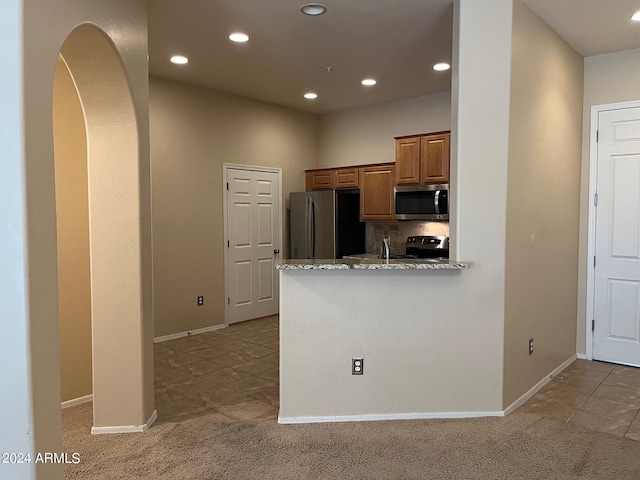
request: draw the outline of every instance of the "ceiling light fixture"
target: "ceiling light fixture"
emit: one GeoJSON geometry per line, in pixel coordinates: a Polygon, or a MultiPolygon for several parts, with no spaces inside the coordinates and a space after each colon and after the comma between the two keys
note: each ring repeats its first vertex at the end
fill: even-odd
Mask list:
{"type": "Polygon", "coordinates": [[[362,85],[367,86],[372,86],[377,84],[376,80],[372,79],[368,78],[370,79],[365,79],[361,81],[362,85]]]}
{"type": "Polygon", "coordinates": [[[300,11],[304,14],[310,16],[318,16],[326,13],[327,9],[324,5],[311,3],[301,6],[300,11]]]}
{"type": "Polygon", "coordinates": [[[315,93],[311,92],[304,94],[304,98],[309,99],[315,99],[319,96],[315,93]]]}
{"type": "Polygon", "coordinates": [[[238,32],[236,33],[232,33],[229,37],[230,40],[239,43],[243,43],[248,41],[249,40],[249,36],[243,33],[238,32]]]}
{"type": "Polygon", "coordinates": [[[640,11],[636,11],[630,18],[631,20],[635,22],[640,22],[640,11]]]}
{"type": "Polygon", "coordinates": [[[187,57],[180,55],[175,55],[170,58],[170,61],[175,64],[184,65],[182,64],[187,64],[189,60],[188,59],[187,57]]]}
{"type": "Polygon", "coordinates": [[[445,71],[450,69],[452,67],[447,63],[438,63],[433,66],[433,69],[437,71],[445,71]]]}

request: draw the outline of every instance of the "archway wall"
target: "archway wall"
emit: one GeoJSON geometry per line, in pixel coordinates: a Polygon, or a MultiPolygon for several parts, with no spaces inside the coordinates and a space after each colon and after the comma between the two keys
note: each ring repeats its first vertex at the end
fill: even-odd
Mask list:
{"type": "Polygon", "coordinates": [[[77,401],[92,394],[91,301],[90,284],[88,191],[87,193],[87,139],[85,121],[78,93],[68,68],[60,57],[56,69],[53,93],[53,126],[57,235],[58,305],[60,337],[61,402],[77,401]]]}
{"type": "MultiPolygon", "coordinates": [[[[137,145],[137,190],[141,199],[139,212],[130,214],[137,218],[138,245],[131,248],[139,250],[138,291],[142,291],[142,299],[135,307],[141,323],[134,340],[143,356],[142,365],[133,367],[144,392],[137,405],[127,405],[135,425],[146,422],[153,409],[152,376],[152,353],[143,346],[152,344],[153,327],[151,293],[148,108],[148,82],[146,4],[144,0],[112,0],[101,2],[88,2],[84,0],[4,0],[0,27],[0,36],[6,49],[6,63],[0,78],[3,95],[3,108],[0,117],[0,157],[4,159],[0,168],[0,198],[3,204],[0,215],[0,260],[4,266],[0,273],[0,287],[11,325],[2,341],[1,358],[3,364],[12,366],[12,373],[1,380],[11,389],[11,398],[0,394],[0,406],[8,421],[3,428],[3,451],[17,451],[23,447],[32,452],[61,452],[60,391],[57,304],[56,238],[52,122],[52,87],[57,56],[67,36],[79,25],[91,23],[105,32],[118,52],[130,86],[138,132],[137,145]]],[[[13,478],[38,478],[57,479],[63,477],[61,465],[34,464],[15,467],[15,471],[2,470],[13,478]]]]}
{"type": "Polygon", "coordinates": [[[147,343],[141,342],[144,331],[140,308],[143,291],[141,252],[150,250],[150,246],[142,247],[141,220],[140,170],[145,167],[139,159],[137,123],[126,76],[117,53],[102,31],[90,24],[75,28],[63,45],[61,54],[71,72],[83,106],[88,140],[88,170],[89,214],[93,348],[93,387],[94,429],[145,425],[150,416],[145,414],[145,405],[147,397],[142,379],[153,379],[145,367],[143,349],[150,348],[151,338],[147,343]]]}

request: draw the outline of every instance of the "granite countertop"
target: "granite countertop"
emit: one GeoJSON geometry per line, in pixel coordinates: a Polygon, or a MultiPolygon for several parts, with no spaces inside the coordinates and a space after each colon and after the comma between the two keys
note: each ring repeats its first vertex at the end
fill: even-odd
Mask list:
{"type": "Polygon", "coordinates": [[[279,270],[347,270],[351,269],[360,270],[369,270],[373,269],[382,270],[458,270],[470,268],[470,263],[447,260],[419,259],[392,259],[388,261],[376,258],[355,258],[336,259],[317,259],[309,260],[301,259],[281,260],[277,262],[275,268],[279,270]]]}

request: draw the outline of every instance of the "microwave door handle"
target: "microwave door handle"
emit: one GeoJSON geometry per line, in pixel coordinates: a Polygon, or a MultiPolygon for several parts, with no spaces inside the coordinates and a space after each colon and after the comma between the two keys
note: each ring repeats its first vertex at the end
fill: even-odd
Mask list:
{"type": "Polygon", "coordinates": [[[436,214],[440,214],[440,210],[439,205],[441,190],[436,190],[434,202],[435,212],[436,214]]]}

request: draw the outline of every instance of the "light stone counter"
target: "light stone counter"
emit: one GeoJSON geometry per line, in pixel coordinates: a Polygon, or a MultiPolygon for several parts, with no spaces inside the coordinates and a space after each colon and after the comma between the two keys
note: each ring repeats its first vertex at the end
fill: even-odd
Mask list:
{"type": "Polygon", "coordinates": [[[276,269],[281,270],[395,270],[460,270],[470,268],[470,263],[447,260],[421,259],[392,259],[388,261],[376,258],[346,258],[344,259],[320,259],[306,260],[302,259],[282,260],[276,263],[276,269]]]}

